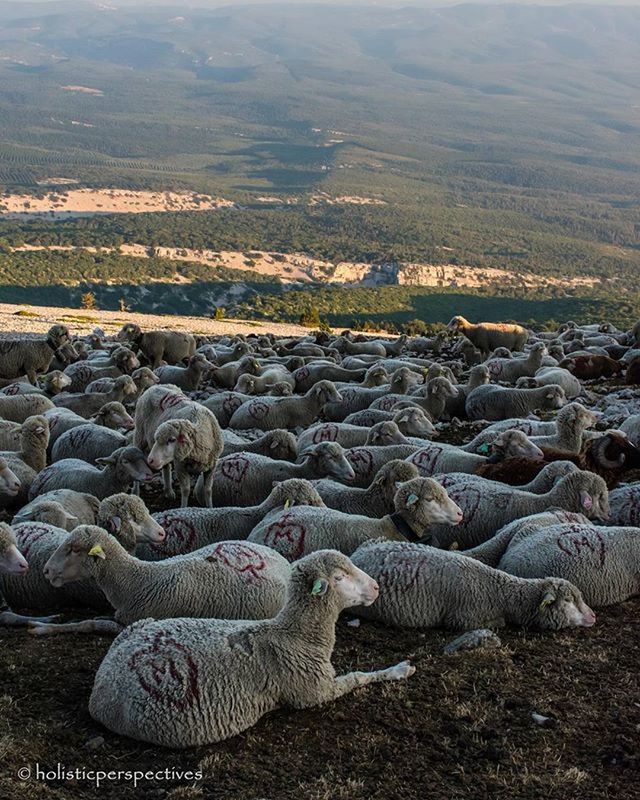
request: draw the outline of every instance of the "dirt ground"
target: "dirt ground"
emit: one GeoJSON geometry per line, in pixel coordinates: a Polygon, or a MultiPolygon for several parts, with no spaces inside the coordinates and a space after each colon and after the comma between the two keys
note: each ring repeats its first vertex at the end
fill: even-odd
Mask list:
{"type": "Polygon", "coordinates": [[[503,648],[444,656],[441,647],[455,635],[447,632],[392,631],[368,622],[355,629],[340,620],[334,661],[338,671],[377,668],[411,657],[418,671],[407,683],[371,685],[331,705],[302,712],[280,711],[270,714],[245,734],[218,745],[185,751],[165,751],[111,734],[92,721],[86,709],[94,674],[109,645],[109,638],[39,639],[20,631],[0,630],[0,796],[9,800],[88,798],[190,798],[345,800],[488,798],[543,798],[622,799],[638,797],[640,709],[638,687],[640,599],[601,612],[595,628],[548,634],[502,631],[503,648]],[[201,781],[141,781],[136,789],[129,783],[104,783],[98,791],[91,783],[19,781],[18,769],[37,764],[55,770],[57,764],[101,770],[203,770],[201,781]],[[532,711],[553,718],[552,727],[540,727],[532,720],[532,711]],[[105,741],[94,750],[86,743],[100,735],[105,741]]]}

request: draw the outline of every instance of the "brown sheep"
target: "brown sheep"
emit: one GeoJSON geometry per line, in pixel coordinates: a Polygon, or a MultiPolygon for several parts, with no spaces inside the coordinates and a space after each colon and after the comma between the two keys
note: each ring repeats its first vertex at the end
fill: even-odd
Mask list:
{"type": "Polygon", "coordinates": [[[474,325],[461,316],[456,316],[448,323],[447,330],[457,330],[465,336],[480,350],[483,355],[487,356],[497,347],[507,347],[510,351],[523,349],[529,335],[528,331],[520,325],[512,324],[479,323],[474,325]]]}
{"type": "Polygon", "coordinates": [[[559,366],[566,369],[579,379],[594,379],[602,377],[611,377],[619,372],[623,369],[623,365],[619,362],[607,356],[593,354],[595,355],[579,355],[566,358],[561,361],[559,366]]]}
{"type": "Polygon", "coordinates": [[[536,460],[524,458],[510,458],[502,461],[488,462],[477,467],[476,473],[482,477],[515,486],[526,484],[533,480],[548,463],[555,461],[571,461],[581,469],[591,471],[601,476],[605,481],[609,489],[614,488],[626,472],[633,469],[640,469],[640,451],[622,433],[610,431],[600,437],[586,440],[579,454],[544,446],[540,448],[544,454],[544,460],[536,460]]]}
{"type": "Polygon", "coordinates": [[[635,357],[628,365],[625,378],[625,382],[630,385],[635,385],[640,384],[640,357],[635,357]]]}

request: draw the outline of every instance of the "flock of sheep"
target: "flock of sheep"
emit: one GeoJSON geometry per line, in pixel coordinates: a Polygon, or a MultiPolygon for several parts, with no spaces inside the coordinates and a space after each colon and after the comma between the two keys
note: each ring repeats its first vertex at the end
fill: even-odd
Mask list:
{"type": "Polygon", "coordinates": [[[516,625],[552,630],[595,624],[593,608],[622,602],[640,591],[640,486],[630,473],[640,467],[640,420],[625,386],[603,397],[597,381],[617,375],[633,386],[640,377],[640,323],[628,332],[606,325],[565,324],[552,333],[534,333],[516,325],[472,324],[458,316],[438,336],[389,339],[320,333],[296,339],[254,335],[208,339],[174,331],[143,331],[129,323],[111,340],[98,330],[88,337],[72,337],[67,327],[55,324],[44,338],[6,337],[0,343],[0,544],[0,626],[26,626],[32,635],[104,633],[118,635],[97,673],[88,708],[95,719],[119,734],[174,748],[216,742],[251,727],[263,714],[278,707],[304,708],[332,700],[362,685],[408,678],[415,670],[407,661],[381,670],[336,676],[331,663],[337,617],[346,608],[389,627],[474,629],[516,625]],[[160,479],[167,509],[151,514],[144,502],[160,479]],[[62,623],[54,612],[72,607],[104,616],[62,623]]]}

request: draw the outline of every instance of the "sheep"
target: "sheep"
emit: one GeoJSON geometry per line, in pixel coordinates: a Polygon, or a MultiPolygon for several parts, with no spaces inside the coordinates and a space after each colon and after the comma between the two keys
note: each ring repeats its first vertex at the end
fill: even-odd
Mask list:
{"type": "MultiPolygon", "coordinates": [[[[160,562],[141,561],[129,553],[115,538],[98,526],[78,526],[52,553],[44,567],[44,575],[54,587],[59,589],[70,583],[90,579],[101,589],[113,609],[116,623],[124,627],[142,619],[166,619],[178,617],[220,617],[228,619],[264,619],[274,617],[283,606],[290,567],[286,560],[270,548],[242,541],[223,541],[183,555],[168,558],[160,562]]],[[[93,625],[82,624],[39,627],[39,633],[83,632],[92,631],[93,625]]]]}
{"type": "Polygon", "coordinates": [[[284,383],[290,386],[292,390],[296,388],[296,382],[294,377],[285,366],[277,364],[263,365],[261,373],[257,376],[254,375],[242,374],[238,377],[234,390],[242,393],[251,394],[258,394],[265,393],[277,383],[284,383]]]}
{"type": "Polygon", "coordinates": [[[370,428],[379,422],[388,421],[393,421],[404,436],[416,438],[429,438],[437,435],[437,431],[423,410],[418,407],[412,406],[395,411],[386,412],[369,409],[349,415],[344,421],[344,425],[354,425],[360,427],[370,428]]]}
{"type": "Polygon", "coordinates": [[[489,448],[484,445],[489,445],[494,441],[498,434],[510,430],[518,430],[524,433],[528,436],[543,435],[553,435],[557,433],[557,428],[555,420],[549,421],[542,421],[535,419],[510,418],[490,424],[468,443],[462,447],[466,452],[477,453],[487,452],[489,448]]]}
{"type": "Polygon", "coordinates": [[[58,323],[50,328],[45,339],[25,338],[0,338],[0,378],[11,379],[26,375],[32,385],[37,386],[37,375],[48,371],[55,354],[60,347],[69,341],[69,331],[67,327],[58,323]]]}
{"type": "Polygon", "coordinates": [[[346,337],[342,336],[334,340],[333,346],[339,353],[346,353],[350,355],[372,355],[384,358],[387,356],[387,350],[385,346],[382,342],[378,341],[351,342],[346,337]]]}
{"type": "Polygon", "coordinates": [[[580,513],[570,512],[560,508],[551,508],[545,511],[517,519],[501,528],[494,536],[481,544],[469,549],[461,551],[463,555],[480,561],[492,567],[497,567],[511,540],[521,532],[526,529],[536,530],[554,526],[560,523],[585,524],[591,524],[588,518],[580,513]]]}
{"type": "Polygon", "coordinates": [[[609,495],[611,513],[607,521],[609,525],[640,527],[640,483],[622,485],[612,490],[609,495]]]}
{"type": "Polygon", "coordinates": [[[4,457],[0,456],[0,495],[4,495],[10,498],[15,497],[19,494],[21,486],[21,482],[20,480],[10,467],[8,461],[4,457]]]}
{"type": "Polygon", "coordinates": [[[83,392],[73,393],[63,393],[55,397],[53,403],[59,408],[65,408],[87,419],[100,411],[101,407],[108,403],[115,402],[121,403],[128,396],[136,394],[137,390],[136,384],[129,375],[120,375],[114,381],[112,389],[106,393],[95,393],[87,394],[83,392]]]}
{"type": "Polygon", "coordinates": [[[51,398],[70,385],[71,381],[69,377],[59,370],[54,370],[42,376],[38,385],[33,385],[27,382],[22,382],[13,383],[0,390],[0,394],[11,396],[26,394],[40,394],[51,398]]]}
{"type": "MultiPolygon", "coordinates": [[[[19,581],[12,578],[0,576],[0,590],[14,606],[57,609],[71,604],[91,607],[97,609],[109,609],[109,604],[98,586],[92,581],[81,581],[70,584],[63,589],[53,586],[46,578],[44,568],[49,559],[59,547],[69,546],[71,533],[49,524],[34,522],[25,522],[13,526],[19,548],[29,563],[29,571],[26,577],[19,581]]],[[[100,505],[97,516],[98,522],[108,528],[114,540],[129,551],[133,551],[138,542],[160,540],[164,535],[162,528],[149,515],[141,499],[127,495],[106,498],[100,505]]],[[[46,627],[36,632],[45,634],[46,627]]],[[[87,526],[76,526],[76,530],[87,526]]]]}
{"type": "Polygon", "coordinates": [[[560,409],[556,417],[556,432],[552,434],[531,436],[530,440],[540,447],[547,446],[578,454],[582,447],[584,430],[594,426],[598,420],[598,415],[577,402],[573,402],[560,409]]]}
{"type": "MultiPolygon", "coordinates": [[[[541,494],[550,491],[563,476],[579,471],[579,467],[571,461],[555,461],[547,464],[526,484],[509,484],[517,485],[519,490],[536,494],[541,494]]],[[[492,486],[499,489],[501,484],[508,481],[501,482],[484,475],[482,465],[475,474],[450,472],[446,474],[435,474],[433,478],[448,490],[458,484],[464,486],[474,485],[481,491],[485,490],[490,491],[492,486]]]]}
{"type": "Polygon", "coordinates": [[[366,368],[352,370],[346,369],[333,363],[312,363],[301,367],[294,371],[292,375],[295,382],[295,391],[299,393],[303,393],[309,390],[313,385],[321,380],[329,380],[335,383],[336,381],[351,382],[358,382],[364,379],[367,372],[366,368]]]}
{"type": "Polygon", "coordinates": [[[20,485],[17,493],[10,489],[6,491],[0,490],[0,508],[20,506],[26,501],[29,489],[36,477],[44,468],[46,464],[46,452],[49,439],[49,429],[47,420],[42,416],[34,416],[28,418],[21,427],[21,447],[19,451],[4,451],[0,454],[19,481],[20,485]]]}
{"type": "Polygon", "coordinates": [[[476,484],[460,482],[448,489],[449,494],[464,512],[464,518],[460,526],[431,526],[429,544],[445,549],[456,542],[460,549],[466,549],[487,540],[499,529],[515,519],[533,514],[553,506],[558,506],[568,511],[580,512],[592,519],[606,519],[609,514],[609,508],[607,488],[602,478],[590,472],[578,471],[563,476],[546,494],[536,494],[496,483],[484,484],[480,490],[476,484]]]}
{"type": "Polygon", "coordinates": [[[24,522],[42,522],[69,531],[81,524],[95,524],[100,505],[100,501],[92,495],[67,489],[58,489],[40,495],[22,507],[14,516],[12,521],[14,525],[24,522]]]}
{"type": "Polygon", "coordinates": [[[35,477],[29,489],[29,499],[33,500],[40,495],[55,489],[65,488],[94,495],[99,499],[127,490],[134,481],[145,482],[150,481],[153,475],[141,450],[133,446],[127,446],[114,451],[109,457],[97,459],[97,467],[79,459],[70,458],[59,461],[47,467],[35,477]]]}
{"type": "MultiPolygon", "coordinates": [[[[274,481],[281,481],[293,478],[304,478],[309,479],[331,476],[341,480],[350,480],[354,478],[354,472],[345,455],[345,451],[335,442],[323,442],[300,454],[301,463],[293,464],[283,461],[276,461],[260,455],[251,453],[239,453],[220,459],[214,470],[212,486],[212,496],[216,506],[233,505],[242,507],[259,504],[266,498],[272,487],[274,481]]],[[[200,501],[201,486],[199,481],[196,485],[196,498],[200,501]]]]}
{"type": "Polygon", "coordinates": [[[267,433],[251,442],[245,440],[228,430],[223,431],[224,448],[222,456],[240,452],[252,452],[267,456],[276,460],[296,461],[298,453],[298,443],[295,436],[290,432],[280,429],[276,429],[267,433]]]}
{"type": "Polygon", "coordinates": [[[11,422],[23,423],[28,417],[36,415],[42,415],[47,411],[55,407],[54,402],[50,399],[42,395],[36,394],[25,394],[27,395],[5,396],[0,395],[0,417],[11,422]]]}
{"type": "Polygon", "coordinates": [[[358,609],[358,615],[392,626],[410,628],[439,627],[468,630],[488,627],[492,628],[514,625],[543,630],[557,630],[567,627],[590,627],[595,624],[595,614],[585,602],[578,588],[567,581],[556,578],[528,579],[514,577],[458,553],[444,552],[410,542],[374,542],[365,542],[352,556],[353,562],[373,576],[381,587],[380,598],[375,608],[358,609]]]}
{"type": "Polygon", "coordinates": [[[286,428],[307,427],[315,421],[325,406],[329,404],[339,403],[343,400],[341,395],[330,381],[323,380],[318,382],[303,397],[266,397],[254,398],[243,404],[232,416],[229,423],[230,427],[237,429],[247,429],[272,430],[276,428],[286,428]]]}
{"type": "Polygon", "coordinates": [[[245,403],[253,399],[250,395],[245,395],[237,392],[229,391],[216,393],[200,402],[213,413],[222,429],[228,427],[230,421],[236,410],[245,403]]]}
{"type": "Polygon", "coordinates": [[[237,362],[230,362],[221,367],[214,366],[209,372],[210,383],[215,386],[231,389],[237,382],[241,376],[245,374],[255,376],[259,376],[262,371],[262,367],[256,358],[249,356],[245,356],[237,362]]]}
{"type": "Polygon", "coordinates": [[[534,376],[531,380],[538,386],[558,385],[562,387],[568,399],[573,399],[583,394],[583,387],[579,380],[567,370],[560,367],[544,367],[537,370],[534,376]]]}
{"type": "Polygon", "coordinates": [[[527,329],[515,324],[503,324],[485,323],[473,324],[469,322],[462,316],[456,316],[448,323],[447,330],[456,330],[465,336],[480,350],[483,355],[488,356],[496,347],[504,346],[511,350],[523,350],[529,335],[527,329]]]}
{"type": "Polygon", "coordinates": [[[619,430],[625,434],[628,437],[629,441],[637,447],[640,446],[640,414],[630,414],[619,426],[619,430]]]}
{"type": "MultiPolygon", "coordinates": [[[[12,575],[20,578],[27,574],[29,567],[28,563],[17,547],[17,541],[11,528],[5,523],[0,523],[0,575],[12,575]]],[[[36,622],[52,622],[56,617],[41,617],[25,616],[13,613],[9,608],[0,592],[0,626],[24,626],[36,622]]]]}
{"type": "Polygon", "coordinates": [[[602,377],[610,378],[619,373],[623,368],[623,364],[605,355],[598,355],[594,354],[584,355],[573,354],[561,361],[559,365],[562,368],[567,370],[576,377],[582,380],[596,379],[602,377]]]}
{"type": "Polygon", "coordinates": [[[72,364],[65,368],[65,374],[72,379],[68,389],[72,393],[84,393],[87,386],[91,383],[101,378],[116,378],[124,374],[129,374],[141,365],[132,350],[124,347],[119,347],[105,360],[91,362],[81,361],[72,364]]]}
{"type": "Polygon", "coordinates": [[[615,487],[624,473],[630,469],[640,468],[640,452],[625,436],[616,431],[610,431],[595,439],[590,439],[585,442],[581,452],[577,455],[568,451],[542,446],[545,461],[532,462],[528,459],[510,458],[496,464],[486,463],[476,471],[486,477],[514,485],[533,479],[545,463],[549,463],[555,460],[571,460],[581,469],[588,470],[601,476],[609,488],[615,487]]]}
{"type": "Polygon", "coordinates": [[[388,444],[407,443],[395,422],[378,422],[368,430],[366,428],[344,423],[321,423],[305,430],[298,438],[298,447],[300,451],[323,441],[334,441],[346,448],[356,447],[369,443],[379,445],[388,444]]]}
{"type": "Polygon", "coordinates": [[[430,478],[414,478],[398,486],[393,498],[394,513],[386,514],[380,519],[341,512],[331,508],[315,508],[307,506],[300,506],[282,511],[276,516],[267,518],[257,525],[248,537],[248,541],[264,544],[274,549],[290,561],[295,561],[315,550],[332,547],[349,556],[363,542],[370,539],[381,538],[403,541],[407,539],[415,540],[423,536],[431,525],[438,523],[457,524],[462,520],[462,511],[448,496],[446,491],[430,478]]]}
{"type": "Polygon", "coordinates": [[[165,529],[166,537],[162,542],[138,545],[136,556],[144,560],[156,561],[172,556],[186,553],[220,541],[246,539],[256,525],[272,512],[295,505],[303,505],[324,506],[323,501],[312,484],[303,479],[289,479],[276,484],[263,502],[257,505],[242,508],[234,507],[226,507],[209,509],[194,507],[168,510],[154,514],[154,518],[165,529]]]}
{"type": "Polygon", "coordinates": [[[432,338],[421,336],[412,337],[406,344],[407,349],[415,353],[431,353],[439,355],[446,340],[448,335],[446,331],[440,331],[432,338]]]}
{"type": "Polygon", "coordinates": [[[498,569],[521,578],[542,578],[549,576],[566,579],[579,588],[585,600],[590,606],[601,607],[620,603],[640,593],[640,527],[610,527],[594,526],[587,521],[583,523],[573,522],[559,522],[551,526],[540,528],[535,522],[520,526],[509,542],[503,541],[504,551],[498,563],[498,569]]]}
{"type": "MultiPolygon", "coordinates": [[[[468,452],[464,449],[450,444],[429,442],[419,449],[405,457],[408,462],[414,464],[418,469],[421,475],[425,477],[433,476],[437,473],[456,472],[474,473],[482,465],[487,463],[487,457],[468,452]]],[[[492,459],[503,459],[518,457],[535,460],[544,458],[542,451],[534,444],[521,431],[509,430],[498,435],[492,445],[494,453],[492,459]]]]}
{"type": "MultiPolygon", "coordinates": [[[[458,389],[445,377],[440,376],[430,379],[424,388],[425,395],[421,397],[418,393],[414,393],[403,399],[409,399],[424,410],[432,421],[437,421],[442,416],[449,398],[458,398],[458,389]]],[[[377,399],[369,405],[371,409],[390,410],[404,396],[396,393],[390,393],[377,399]]]]}
{"type": "Polygon", "coordinates": [[[127,445],[128,441],[127,436],[111,429],[91,423],[87,423],[73,428],[60,436],[55,442],[52,448],[51,455],[53,462],[68,458],[77,458],[95,464],[97,459],[110,456],[114,451],[127,445]]]}
{"type": "Polygon", "coordinates": [[[406,444],[382,446],[374,446],[366,445],[362,447],[350,448],[344,451],[347,461],[353,470],[354,476],[348,481],[350,486],[364,488],[369,486],[382,466],[390,460],[399,459],[407,460],[414,453],[420,450],[425,443],[421,441],[419,445],[411,444],[406,444]]]}
{"type": "Polygon", "coordinates": [[[120,342],[127,341],[135,345],[143,355],[153,369],[160,367],[163,361],[171,365],[177,364],[183,360],[195,354],[196,347],[195,338],[190,334],[176,331],[156,330],[143,333],[138,325],[127,322],[117,334],[116,339],[120,342]]]}
{"type": "Polygon", "coordinates": [[[291,569],[285,604],[275,619],[255,622],[183,619],[157,622],[142,621],[123,632],[115,641],[98,670],[88,706],[93,718],[118,734],[174,749],[214,743],[238,734],[256,724],[263,715],[279,707],[308,708],[338,699],[356,688],[376,682],[407,679],[415,670],[406,662],[370,673],[354,672],[337,677],[330,661],[335,641],[335,624],[341,611],[355,604],[362,606],[374,602],[379,592],[374,582],[343,555],[332,551],[320,551],[296,563],[291,569]]]}
{"type": "Polygon", "coordinates": [[[417,468],[413,465],[399,459],[389,461],[382,466],[369,486],[365,488],[353,488],[329,479],[321,479],[313,481],[313,485],[326,506],[342,512],[377,518],[393,512],[393,499],[397,488],[397,484],[405,482],[419,476],[417,468]]]}
{"type": "Polygon", "coordinates": [[[185,391],[193,391],[197,390],[201,383],[205,372],[210,369],[214,369],[214,364],[210,363],[201,353],[196,353],[190,356],[186,367],[178,366],[160,366],[155,369],[155,373],[161,384],[173,384],[185,391]]]}
{"type": "Polygon", "coordinates": [[[467,384],[455,386],[457,394],[446,398],[443,415],[451,419],[455,417],[464,418],[466,415],[465,407],[467,397],[473,390],[479,386],[490,383],[490,376],[487,367],[483,364],[478,364],[470,370],[467,384]]]}
{"type": "Polygon", "coordinates": [[[172,485],[172,462],[175,466],[176,476],[180,485],[181,503],[182,507],[187,506],[191,489],[190,473],[195,472],[203,476],[203,497],[205,506],[211,507],[211,487],[214,467],[223,449],[222,433],[215,417],[209,409],[198,403],[187,399],[178,388],[170,385],[149,387],[136,405],[134,442],[139,449],[151,448],[147,462],[152,469],[162,469],[165,496],[169,498],[175,497],[172,485]]]}
{"type": "Polygon", "coordinates": [[[503,420],[510,417],[525,417],[536,409],[558,409],[565,405],[567,401],[566,395],[561,387],[557,385],[552,385],[531,389],[512,389],[490,384],[477,387],[468,395],[465,408],[469,420],[485,420],[492,421],[503,420]]]}
{"type": "Polygon", "coordinates": [[[0,450],[18,450],[20,447],[21,429],[22,427],[20,423],[4,420],[0,420],[0,450]]]}
{"type": "Polygon", "coordinates": [[[542,365],[542,361],[547,352],[546,345],[542,342],[538,342],[533,345],[526,358],[492,358],[484,363],[487,368],[492,380],[513,383],[519,378],[524,377],[532,377],[542,365]]]}
{"type": "MultiPolygon", "coordinates": [[[[87,419],[67,409],[59,409],[55,408],[43,413],[49,422],[50,434],[50,442],[49,446],[51,451],[59,436],[76,427],[87,425],[87,419]]],[[[93,423],[113,430],[117,429],[132,430],[134,426],[134,421],[121,403],[115,401],[104,404],[92,418],[93,423]]]]}
{"type": "Polygon", "coordinates": [[[637,385],[640,381],[640,358],[636,357],[629,362],[627,368],[625,375],[625,383],[628,385],[637,385]]]}
{"type": "MultiPolygon", "coordinates": [[[[159,379],[149,367],[139,367],[131,373],[131,377],[136,386],[136,392],[128,395],[127,398],[128,402],[134,403],[141,394],[148,388],[159,383],[159,379]]],[[[85,394],[99,393],[104,394],[112,391],[116,379],[108,377],[93,380],[85,389],[85,394]]]]}

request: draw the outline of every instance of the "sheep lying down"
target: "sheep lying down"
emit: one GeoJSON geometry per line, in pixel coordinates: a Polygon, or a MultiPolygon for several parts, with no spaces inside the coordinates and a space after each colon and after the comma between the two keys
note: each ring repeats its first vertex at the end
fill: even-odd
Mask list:
{"type": "Polygon", "coordinates": [[[595,614],[585,602],[578,588],[567,581],[557,578],[526,579],[509,575],[458,553],[442,551],[428,546],[407,542],[370,541],[360,546],[352,556],[353,563],[365,570],[377,581],[380,588],[380,597],[374,606],[357,610],[361,616],[399,627],[440,627],[468,630],[484,627],[496,628],[511,624],[549,630],[580,626],[589,627],[595,623],[595,614]]]}

